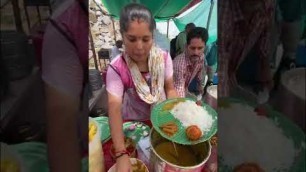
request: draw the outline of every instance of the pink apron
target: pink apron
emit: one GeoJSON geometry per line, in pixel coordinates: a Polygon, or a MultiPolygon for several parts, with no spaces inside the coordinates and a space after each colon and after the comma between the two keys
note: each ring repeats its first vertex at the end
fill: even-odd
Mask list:
{"type": "MultiPolygon", "coordinates": [[[[124,87],[124,91],[122,109],[122,116],[124,120],[146,121],[150,119],[150,116],[151,110],[154,105],[154,104],[151,105],[141,100],[136,91],[134,84],[132,80],[131,74],[123,57],[122,55],[121,58],[116,61],[111,65],[110,65],[121,78],[123,82],[124,87]]],[[[150,86],[150,77],[144,79],[148,82],[150,86]]],[[[162,97],[164,101],[166,98],[165,93],[164,91],[162,97]]],[[[164,61],[166,61],[167,55],[167,53],[164,53],[164,61]]]]}

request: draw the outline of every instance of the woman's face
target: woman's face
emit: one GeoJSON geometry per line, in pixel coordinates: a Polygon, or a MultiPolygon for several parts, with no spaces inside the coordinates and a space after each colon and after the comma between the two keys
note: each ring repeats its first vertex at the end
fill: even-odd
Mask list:
{"type": "Polygon", "coordinates": [[[135,20],[137,21],[133,21],[130,23],[127,31],[123,33],[123,41],[125,46],[125,50],[128,55],[137,63],[138,62],[147,62],[148,57],[153,43],[153,35],[149,28],[149,24],[147,22],[141,21],[135,20]]]}

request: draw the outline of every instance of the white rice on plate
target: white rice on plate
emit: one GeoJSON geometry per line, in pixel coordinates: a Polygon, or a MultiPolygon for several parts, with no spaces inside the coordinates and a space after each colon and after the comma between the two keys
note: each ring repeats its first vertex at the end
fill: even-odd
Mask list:
{"type": "Polygon", "coordinates": [[[195,125],[201,129],[203,133],[208,132],[212,126],[214,120],[211,115],[209,115],[205,108],[201,107],[203,106],[198,106],[195,102],[190,100],[186,100],[185,102],[181,102],[174,106],[170,113],[181,122],[184,127],[187,127],[191,125],[195,125]]]}
{"type": "Polygon", "coordinates": [[[218,148],[218,152],[224,160],[223,164],[233,167],[246,162],[251,162],[256,163],[267,172],[278,170],[288,171],[292,165],[296,156],[299,151],[295,149],[293,141],[284,135],[282,129],[277,126],[273,120],[262,116],[258,116],[254,111],[252,107],[236,103],[237,104],[231,104],[231,107],[224,109],[219,107],[218,111],[221,116],[218,120],[219,131],[219,142],[222,143],[218,148]]]}

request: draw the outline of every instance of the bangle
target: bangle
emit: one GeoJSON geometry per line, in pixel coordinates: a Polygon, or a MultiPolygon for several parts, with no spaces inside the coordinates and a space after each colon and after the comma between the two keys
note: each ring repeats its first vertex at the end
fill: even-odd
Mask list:
{"type": "Polygon", "coordinates": [[[129,152],[125,151],[121,152],[120,153],[120,154],[115,156],[115,159],[117,159],[126,154],[129,156],[130,156],[129,152]]]}
{"type": "Polygon", "coordinates": [[[113,152],[116,153],[114,154],[126,152],[128,150],[119,150],[121,151],[117,151],[113,152]]]}

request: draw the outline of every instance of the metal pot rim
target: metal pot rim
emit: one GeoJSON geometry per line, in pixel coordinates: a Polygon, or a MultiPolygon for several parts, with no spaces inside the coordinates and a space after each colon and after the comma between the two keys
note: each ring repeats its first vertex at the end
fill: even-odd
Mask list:
{"type": "Polygon", "coordinates": [[[299,95],[298,95],[288,87],[288,84],[284,84],[290,79],[290,77],[294,75],[295,76],[297,76],[293,74],[302,74],[306,72],[306,68],[304,67],[299,67],[301,68],[297,68],[284,72],[282,76],[281,77],[281,84],[285,89],[298,98],[304,100],[305,102],[305,96],[304,98],[299,95]]]}
{"type": "Polygon", "coordinates": [[[217,98],[218,97],[214,97],[211,93],[210,90],[215,89],[219,88],[218,87],[217,85],[210,85],[212,86],[208,86],[207,89],[207,95],[211,97],[216,100],[217,98]]]}
{"type": "Polygon", "coordinates": [[[297,68],[284,72],[282,76],[281,75],[281,80],[282,84],[286,85],[284,84],[290,76],[291,75],[294,73],[302,73],[304,71],[305,73],[306,69],[305,67],[301,67],[297,68]]]}
{"type": "MultiPolygon", "coordinates": [[[[211,145],[209,140],[205,142],[208,143],[208,154],[207,156],[201,163],[194,166],[188,166],[184,167],[176,165],[167,161],[164,159],[159,155],[157,153],[154,148],[152,144],[152,140],[151,139],[152,133],[154,129],[153,127],[150,132],[150,142],[151,148],[150,148],[158,158],[169,165],[174,167],[177,168],[184,169],[197,168],[201,166],[206,163],[211,155],[211,145]]],[[[155,132],[157,132],[156,130],[155,132]]]]}

